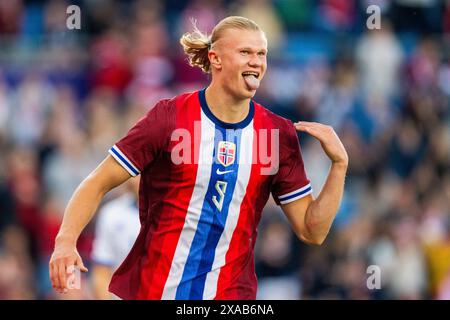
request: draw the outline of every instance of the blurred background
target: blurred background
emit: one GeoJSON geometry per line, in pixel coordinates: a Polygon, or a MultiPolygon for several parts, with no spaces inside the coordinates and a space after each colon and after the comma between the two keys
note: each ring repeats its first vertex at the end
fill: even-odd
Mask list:
{"type": "MultiPolygon", "coordinates": [[[[317,121],[332,125],[341,138],[349,153],[350,163],[343,202],[329,236],[321,247],[307,246],[296,239],[281,211],[271,199],[266,208],[260,225],[256,253],[256,269],[259,280],[259,299],[450,299],[450,1],[426,0],[269,0],[115,1],[111,0],[63,1],[0,0],[0,299],[93,299],[91,273],[83,275],[82,290],[63,297],[53,292],[48,276],[48,262],[65,206],[77,185],[105,157],[110,146],[126,133],[127,129],[160,99],[199,89],[208,83],[208,77],[188,65],[178,42],[180,35],[190,29],[190,18],[196,18],[199,29],[209,32],[220,19],[231,14],[243,15],[256,21],[269,37],[269,68],[255,99],[275,112],[293,120],[317,121]],[[81,30],[68,30],[66,9],[71,3],[81,7],[81,30]],[[381,30],[368,30],[366,7],[376,4],[381,10],[381,30]],[[381,290],[368,290],[367,282],[369,265],[378,265],[381,271],[381,290]]],[[[305,165],[316,196],[325,180],[330,164],[319,144],[302,133],[300,138],[305,165]]],[[[85,263],[89,268],[96,220],[81,235],[78,246],[85,263]]],[[[105,203],[125,192],[120,188],[107,195],[105,203]]]]}

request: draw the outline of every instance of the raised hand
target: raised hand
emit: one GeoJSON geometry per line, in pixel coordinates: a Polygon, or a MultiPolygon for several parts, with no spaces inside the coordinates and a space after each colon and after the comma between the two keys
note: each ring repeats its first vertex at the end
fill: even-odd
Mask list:
{"type": "Polygon", "coordinates": [[[298,131],[302,131],[307,133],[319,140],[323,149],[332,162],[336,164],[348,165],[348,156],[346,151],[341,141],[331,126],[315,122],[300,121],[293,124],[298,131]]]}

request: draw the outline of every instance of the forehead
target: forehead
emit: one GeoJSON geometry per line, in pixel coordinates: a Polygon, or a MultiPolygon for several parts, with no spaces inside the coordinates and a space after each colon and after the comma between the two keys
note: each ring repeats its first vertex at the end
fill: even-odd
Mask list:
{"type": "Polygon", "coordinates": [[[217,42],[220,42],[228,48],[235,48],[244,47],[251,48],[256,50],[267,49],[267,40],[265,35],[262,31],[256,30],[247,30],[230,28],[224,31],[224,32],[217,42]]]}

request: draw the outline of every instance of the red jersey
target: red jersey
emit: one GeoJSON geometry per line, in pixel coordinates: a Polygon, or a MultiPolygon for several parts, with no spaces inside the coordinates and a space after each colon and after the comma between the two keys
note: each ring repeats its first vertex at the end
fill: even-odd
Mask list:
{"type": "Polygon", "coordinates": [[[214,116],[207,105],[204,90],[183,94],[169,100],[160,101],[120,140],[108,152],[133,176],[141,174],[139,205],[141,227],[139,235],[128,256],[112,277],[110,291],[124,299],[256,299],[257,284],[254,265],[254,249],[261,213],[271,193],[278,205],[288,203],[311,193],[311,187],[305,172],[297,134],[292,122],[274,114],[251,99],[247,118],[238,123],[225,123],[214,116]]]}

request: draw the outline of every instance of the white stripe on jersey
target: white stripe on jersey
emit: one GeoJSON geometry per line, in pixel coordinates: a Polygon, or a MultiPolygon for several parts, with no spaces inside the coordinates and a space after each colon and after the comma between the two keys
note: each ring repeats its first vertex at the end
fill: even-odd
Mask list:
{"type": "Polygon", "coordinates": [[[312,188],[310,183],[307,184],[307,185],[303,187],[284,195],[279,197],[280,204],[286,204],[294,201],[306,196],[307,195],[312,193],[312,188]]]}
{"type": "Polygon", "coordinates": [[[288,197],[295,194],[296,193],[300,193],[311,186],[312,185],[309,184],[305,185],[305,186],[293,191],[286,194],[282,195],[278,197],[279,200],[283,200],[288,197]]]}
{"type": "Polygon", "coordinates": [[[126,169],[131,176],[137,176],[140,172],[127,157],[123,153],[115,144],[108,152],[119,162],[124,169],[126,169]]]}
{"type": "Polygon", "coordinates": [[[201,110],[201,141],[199,151],[198,167],[195,185],[186,216],[185,223],[181,232],[169,273],[162,295],[162,299],[174,300],[176,296],[177,288],[182,278],[187,259],[190,251],[191,245],[195,235],[202,211],[204,201],[208,188],[211,172],[214,147],[214,139],[210,138],[215,136],[215,126],[201,110]]]}

